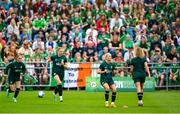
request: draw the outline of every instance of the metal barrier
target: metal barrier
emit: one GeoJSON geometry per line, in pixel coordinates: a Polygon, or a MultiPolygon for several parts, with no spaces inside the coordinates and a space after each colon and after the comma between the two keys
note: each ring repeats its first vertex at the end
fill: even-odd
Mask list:
{"type": "MultiPolygon", "coordinates": [[[[158,81],[157,79],[157,84],[154,86],[157,88],[166,88],[166,90],[169,90],[169,88],[174,87],[180,87],[180,68],[179,66],[180,62],[174,63],[169,63],[165,62],[167,63],[161,63],[168,66],[158,67],[157,68],[158,63],[151,63],[147,64],[149,65],[152,77],[155,78],[152,72],[155,69],[161,69],[165,70],[165,78],[164,82],[165,82],[163,86],[158,85],[158,81]],[[175,85],[169,83],[170,81],[169,77],[170,69],[176,69],[178,70],[178,74],[179,76],[177,81],[178,83],[173,84],[175,85]],[[168,64],[178,64],[178,66],[176,67],[172,67],[168,64]]],[[[49,64],[48,71],[48,82],[44,83],[41,83],[42,80],[40,78],[42,77],[32,75],[33,70],[44,70],[44,67],[42,66],[32,66],[35,64],[44,64],[45,67],[46,62],[27,62],[26,65],[27,70],[29,70],[25,78],[25,75],[22,79],[22,86],[25,87],[31,87],[35,86],[40,87],[50,87],[52,82],[52,77],[51,79],[52,73],[52,64],[49,64]],[[29,79],[31,80],[30,83],[25,82],[30,80],[29,79]],[[35,77],[37,78],[34,78],[35,77]]],[[[97,74],[97,70],[99,67],[100,63],[92,63],[91,70],[91,76],[94,77],[98,77],[101,76],[97,74]]],[[[132,67],[128,67],[126,64],[127,63],[119,63],[122,65],[115,68],[120,69],[126,72],[125,76],[129,76],[129,69],[132,67]]],[[[0,67],[0,77],[3,77],[3,69],[5,69],[5,67],[0,67]]],[[[5,85],[2,85],[1,80],[0,81],[0,88],[5,86],[6,83],[4,82],[3,84],[5,85]]],[[[6,77],[6,81],[7,83],[7,77],[4,76],[5,79],[6,77]]],[[[43,73],[40,75],[44,75],[43,73]]],[[[86,69],[85,67],[82,68],[86,69]]],[[[0,64],[2,64],[1,62],[0,64]]],[[[81,64],[83,64],[82,62],[81,64]]]]}
{"type": "MultiPolygon", "coordinates": [[[[50,63],[48,67],[48,74],[44,74],[44,70],[46,65],[46,62],[42,62],[42,61],[40,62],[27,62],[25,63],[27,71],[24,75],[21,76],[21,81],[22,87],[45,87],[49,86],[50,87],[51,85],[51,83],[52,79],[51,81],[52,69],[52,64],[50,63]]],[[[2,87],[8,86],[8,79],[6,74],[4,74],[4,71],[6,67],[6,64],[2,62],[0,62],[0,64],[4,64],[3,67],[0,67],[0,78],[1,76],[0,85],[0,90],[1,88],[2,87]]]]}

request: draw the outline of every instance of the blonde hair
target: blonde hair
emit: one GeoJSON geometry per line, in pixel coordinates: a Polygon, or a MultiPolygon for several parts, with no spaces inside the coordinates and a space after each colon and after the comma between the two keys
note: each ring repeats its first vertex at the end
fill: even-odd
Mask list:
{"type": "Polygon", "coordinates": [[[143,58],[145,56],[144,52],[142,48],[139,47],[135,49],[135,56],[138,57],[143,58]]]}
{"type": "Polygon", "coordinates": [[[106,61],[108,57],[112,55],[110,53],[106,53],[105,55],[105,59],[106,61]]]}

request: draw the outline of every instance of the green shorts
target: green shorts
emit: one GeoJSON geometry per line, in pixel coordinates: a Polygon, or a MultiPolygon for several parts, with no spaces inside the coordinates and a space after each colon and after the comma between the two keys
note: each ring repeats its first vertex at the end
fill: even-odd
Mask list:
{"type": "Polygon", "coordinates": [[[52,74],[53,77],[57,75],[58,75],[61,81],[65,80],[64,79],[64,73],[58,72],[53,72],[53,76],[52,74]]]}
{"type": "Polygon", "coordinates": [[[134,73],[133,76],[134,83],[138,82],[143,83],[145,82],[146,76],[145,74],[139,73],[134,73]]]}
{"type": "Polygon", "coordinates": [[[7,78],[9,79],[8,80],[9,84],[13,84],[17,81],[20,81],[20,76],[12,76],[14,77],[11,76],[7,78]]]}
{"type": "Polygon", "coordinates": [[[114,80],[111,78],[102,78],[101,77],[100,82],[102,86],[106,83],[110,86],[114,84],[114,80]]]}

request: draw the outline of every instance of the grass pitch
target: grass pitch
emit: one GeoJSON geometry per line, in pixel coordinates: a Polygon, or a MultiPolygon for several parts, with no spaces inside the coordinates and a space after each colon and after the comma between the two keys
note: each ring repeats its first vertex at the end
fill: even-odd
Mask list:
{"type": "Polygon", "coordinates": [[[104,93],[102,92],[98,92],[92,93],[94,92],[76,91],[64,91],[64,102],[59,102],[59,96],[56,103],[53,100],[52,91],[45,91],[45,95],[44,98],[39,98],[37,97],[38,93],[38,91],[21,91],[20,94],[17,99],[18,103],[14,103],[12,100],[13,94],[11,94],[9,98],[6,97],[6,93],[4,92],[0,92],[0,113],[180,113],[180,91],[167,91],[145,92],[144,95],[144,107],[138,107],[137,104],[137,97],[135,92],[118,92],[116,102],[117,108],[105,108],[104,105],[104,93]]]}

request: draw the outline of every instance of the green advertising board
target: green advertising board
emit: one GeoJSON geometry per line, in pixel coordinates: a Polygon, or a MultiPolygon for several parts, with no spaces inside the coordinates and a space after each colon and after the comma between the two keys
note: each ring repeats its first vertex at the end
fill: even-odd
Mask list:
{"type": "MultiPolygon", "coordinates": [[[[134,83],[131,77],[115,77],[113,78],[117,88],[117,91],[127,91],[125,92],[132,91],[136,91],[134,84],[134,83]]],[[[86,80],[86,91],[89,92],[99,92],[104,91],[104,90],[100,83],[100,77],[87,77],[86,80]]],[[[155,89],[155,81],[152,77],[152,79],[148,80],[150,79],[146,79],[146,81],[144,87],[144,91],[154,91],[155,89]]]]}

